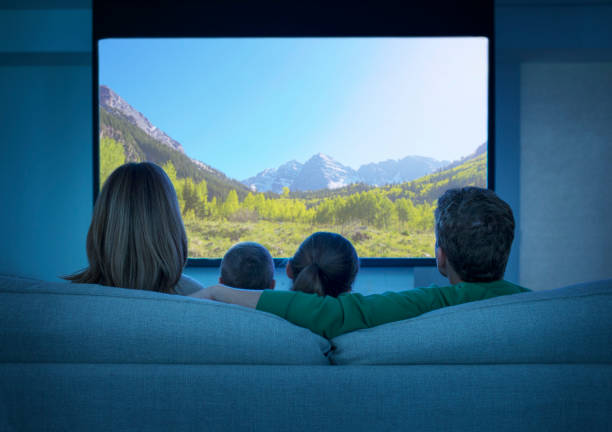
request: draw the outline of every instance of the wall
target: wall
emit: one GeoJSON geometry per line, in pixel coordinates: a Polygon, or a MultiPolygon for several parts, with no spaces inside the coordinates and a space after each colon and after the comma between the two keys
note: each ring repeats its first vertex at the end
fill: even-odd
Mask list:
{"type": "MultiPolygon", "coordinates": [[[[429,285],[435,282],[440,282],[429,278],[420,285],[416,285],[415,272],[410,268],[364,268],[360,270],[353,287],[353,291],[363,294],[370,294],[381,293],[387,291],[399,291],[409,289],[415,286],[429,285]]],[[[219,268],[190,267],[185,270],[186,274],[199,281],[206,286],[218,283],[219,272],[219,268]]],[[[284,267],[280,267],[275,269],[276,290],[289,290],[291,286],[291,281],[287,278],[284,267]]],[[[444,285],[444,278],[440,283],[444,285]]]]}
{"type": "MultiPolygon", "coordinates": [[[[49,279],[86,265],[84,240],[91,215],[92,192],[91,99],[91,0],[25,0],[0,3],[0,107],[0,197],[3,203],[0,213],[0,272],[49,279]]],[[[592,63],[583,73],[589,74],[599,67],[593,61],[610,62],[610,1],[571,2],[557,1],[496,1],[496,112],[496,190],[512,206],[517,217],[517,236],[507,271],[507,279],[539,288],[552,286],[546,283],[561,266],[563,270],[553,284],[610,276],[601,263],[610,262],[610,252],[600,247],[609,242],[608,224],[604,216],[611,209],[608,200],[596,208],[592,206],[594,196],[604,196],[589,167],[601,167],[609,156],[599,139],[589,140],[589,160],[579,169],[570,170],[555,183],[559,191],[572,187],[573,197],[586,197],[571,215],[564,206],[562,194],[548,194],[549,185],[537,179],[557,175],[555,161],[568,160],[572,150],[545,152],[552,142],[538,139],[544,130],[528,120],[536,115],[551,129],[557,126],[552,106],[562,103],[569,109],[576,89],[569,75],[560,75],[557,81],[549,81],[544,70],[560,73],[555,64],[571,62],[580,68],[582,63],[592,63]],[[565,85],[569,92],[524,99],[525,92],[547,82],[565,85]],[[535,229],[528,224],[532,221],[548,221],[550,213],[567,214],[565,220],[552,220],[548,229],[535,229]],[[589,239],[581,249],[567,240],[570,232],[578,239],[589,239]],[[554,232],[546,246],[546,254],[533,245],[542,244],[545,232],[554,232]],[[534,166],[531,153],[547,156],[545,165],[534,166]],[[598,242],[595,233],[601,233],[606,242],[598,242]],[[538,196],[549,200],[540,206],[538,196]],[[534,183],[542,192],[531,188],[534,183]],[[593,214],[603,214],[598,220],[593,214]]],[[[434,268],[407,272],[394,282],[398,287],[411,280],[418,286],[441,280],[434,268]]],[[[587,136],[593,125],[584,115],[574,130],[575,136],[587,136]]],[[[588,107],[588,99],[583,98],[581,107],[588,107]]],[[[568,142],[564,142],[564,149],[572,149],[568,142]]],[[[570,110],[564,118],[577,114],[570,110]]]]}
{"type": "Polygon", "coordinates": [[[528,62],[521,66],[521,196],[523,241],[520,259],[521,281],[524,285],[539,289],[556,287],[596,279],[612,277],[612,255],[610,245],[612,238],[612,194],[610,190],[612,179],[612,61],[606,63],[592,62],[528,62]]]}
{"type": "Polygon", "coordinates": [[[84,243],[92,208],[91,41],[91,1],[25,1],[0,3],[0,141],[1,145],[0,168],[0,194],[2,205],[0,212],[0,273],[22,275],[51,280],[62,274],[76,270],[86,265],[84,243]]]}
{"type": "Polygon", "coordinates": [[[497,171],[498,192],[511,203],[517,217],[517,238],[509,272],[520,284],[535,289],[553,288],[573,283],[612,277],[610,242],[612,238],[608,215],[612,210],[612,203],[608,185],[612,184],[611,170],[612,112],[612,1],[514,1],[504,0],[496,2],[497,129],[498,149],[496,164],[507,172],[497,171]]]}

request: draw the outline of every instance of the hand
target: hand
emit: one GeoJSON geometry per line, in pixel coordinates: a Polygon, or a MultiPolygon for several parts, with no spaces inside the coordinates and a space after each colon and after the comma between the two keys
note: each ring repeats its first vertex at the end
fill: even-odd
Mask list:
{"type": "Polygon", "coordinates": [[[222,286],[220,285],[214,285],[202,289],[195,292],[189,295],[191,297],[203,299],[216,300],[214,296],[214,291],[215,291],[217,287],[222,286]]]}

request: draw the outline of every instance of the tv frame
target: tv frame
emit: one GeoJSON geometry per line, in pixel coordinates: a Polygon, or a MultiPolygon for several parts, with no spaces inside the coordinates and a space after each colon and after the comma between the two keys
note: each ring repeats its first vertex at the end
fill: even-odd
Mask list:
{"type": "MultiPolygon", "coordinates": [[[[433,0],[426,2],[396,2],[384,0],[366,0],[359,2],[334,1],[294,4],[290,2],[221,0],[205,2],[199,1],[158,0],[154,2],[139,0],[93,0],[92,75],[93,129],[93,195],[95,204],[99,191],[99,159],[98,40],[109,38],[272,37],[407,37],[479,36],[488,38],[488,80],[487,187],[493,191],[495,183],[494,102],[494,0],[472,0],[461,2],[446,0],[433,0]]],[[[436,265],[435,258],[372,258],[360,258],[361,267],[430,267],[436,265]]],[[[219,267],[221,258],[188,258],[187,267],[219,267]]],[[[282,267],[287,258],[274,258],[275,266],[282,267]]]]}

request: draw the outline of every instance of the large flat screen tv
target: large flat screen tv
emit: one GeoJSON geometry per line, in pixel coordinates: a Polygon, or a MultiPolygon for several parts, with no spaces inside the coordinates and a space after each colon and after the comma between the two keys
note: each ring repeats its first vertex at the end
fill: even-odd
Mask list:
{"type": "MultiPolygon", "coordinates": [[[[191,264],[214,264],[234,242],[254,240],[265,245],[276,259],[291,256],[305,237],[316,231],[340,232],[354,243],[360,258],[384,264],[433,264],[434,245],[433,212],[437,198],[448,188],[472,185],[492,188],[490,99],[491,95],[490,35],[485,32],[406,32],[389,34],[364,25],[362,34],[339,26],[339,31],[307,29],[298,34],[287,30],[258,34],[228,20],[227,26],[210,34],[200,31],[157,32],[150,30],[99,31],[95,38],[96,160],[96,192],[116,165],[129,161],[152,161],[163,167],[175,186],[189,239],[191,264]]],[[[107,28],[94,17],[95,27],[107,28]]]]}

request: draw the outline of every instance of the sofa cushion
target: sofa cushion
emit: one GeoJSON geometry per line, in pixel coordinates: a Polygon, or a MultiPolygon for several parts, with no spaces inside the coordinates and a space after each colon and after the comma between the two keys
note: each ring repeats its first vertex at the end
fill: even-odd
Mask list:
{"type": "Polygon", "coordinates": [[[330,364],[324,355],[330,350],[330,343],[323,338],[271,314],[238,306],[160,293],[108,287],[98,285],[40,281],[15,277],[0,276],[0,362],[47,362],[201,364],[317,364],[330,364]]]}
{"type": "Polygon", "coordinates": [[[612,363],[612,279],[551,290],[525,293],[506,296],[439,309],[412,319],[392,323],[339,336],[331,340],[335,348],[330,355],[330,361],[335,364],[472,364],[501,363],[612,363]]]}

